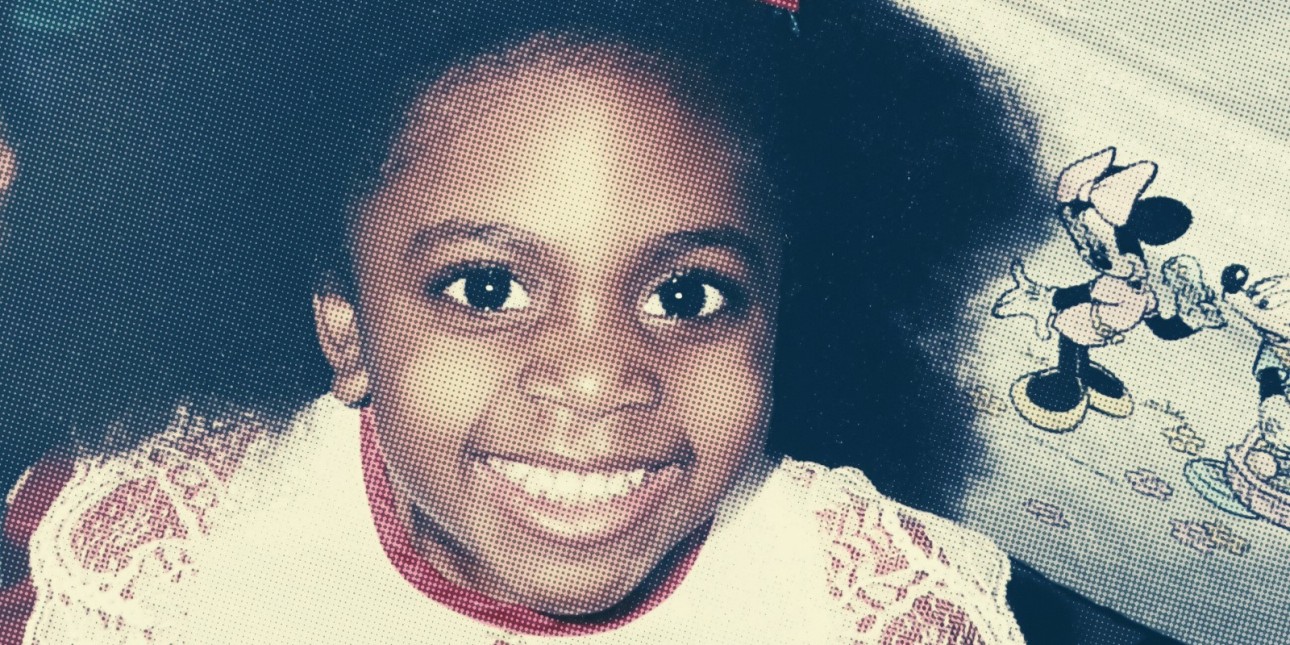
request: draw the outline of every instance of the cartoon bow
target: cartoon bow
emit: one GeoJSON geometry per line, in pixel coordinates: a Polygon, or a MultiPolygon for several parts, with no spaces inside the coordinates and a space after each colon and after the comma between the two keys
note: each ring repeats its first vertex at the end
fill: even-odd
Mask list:
{"type": "Polygon", "coordinates": [[[1134,204],[1154,179],[1157,169],[1156,163],[1143,161],[1112,171],[1116,151],[1112,146],[1101,151],[1080,160],[1064,169],[1058,178],[1056,195],[1058,203],[1064,204],[1077,200],[1091,203],[1096,211],[1109,223],[1118,227],[1126,224],[1134,204]],[[1110,170],[1111,174],[1102,176],[1110,170]]]}

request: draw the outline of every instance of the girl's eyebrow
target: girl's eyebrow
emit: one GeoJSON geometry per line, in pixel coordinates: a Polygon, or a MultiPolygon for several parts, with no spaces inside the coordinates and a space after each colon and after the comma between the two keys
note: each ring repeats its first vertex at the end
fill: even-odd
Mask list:
{"type": "Polygon", "coordinates": [[[535,245],[520,231],[504,224],[489,222],[476,222],[457,218],[453,218],[419,229],[413,236],[404,254],[405,259],[411,258],[448,243],[463,241],[481,241],[492,245],[518,247],[524,250],[531,250],[535,245]]]}
{"type": "Polygon", "coordinates": [[[653,259],[657,262],[669,257],[704,248],[723,248],[731,251],[738,255],[756,271],[763,271],[766,267],[766,260],[761,246],[754,237],[743,231],[732,227],[717,227],[713,228],[679,231],[663,236],[653,259]]]}

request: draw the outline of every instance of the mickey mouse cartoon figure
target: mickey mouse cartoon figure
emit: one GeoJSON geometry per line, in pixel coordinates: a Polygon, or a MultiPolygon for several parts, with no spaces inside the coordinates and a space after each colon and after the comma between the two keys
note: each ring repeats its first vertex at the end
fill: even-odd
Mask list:
{"type": "Polygon", "coordinates": [[[1290,275],[1274,276],[1257,281],[1247,287],[1249,272],[1243,265],[1232,265],[1225,268],[1221,278],[1224,302],[1234,311],[1251,324],[1262,338],[1254,367],[1254,375],[1258,382],[1260,401],[1258,431],[1261,435],[1258,447],[1247,454],[1245,463],[1255,475],[1264,480],[1269,480],[1280,474],[1290,474],[1290,398],[1286,395],[1290,385],[1290,275]]]}
{"type": "Polygon", "coordinates": [[[1069,432],[1082,422],[1089,408],[1112,417],[1127,417],[1133,412],[1133,400],[1124,383],[1106,368],[1090,360],[1088,350],[1122,343],[1126,334],[1141,323],[1163,340],[1185,339],[1202,328],[1225,326],[1212,289],[1205,287],[1198,262],[1186,255],[1170,259],[1162,268],[1162,277],[1173,292],[1178,314],[1167,318],[1160,314],[1156,293],[1148,282],[1150,273],[1142,245],[1160,246],[1177,240],[1191,227],[1192,212],[1179,201],[1165,197],[1139,198],[1155,177],[1157,165],[1146,160],[1127,166],[1114,166],[1115,148],[1108,148],[1069,165],[1059,176],[1056,194],[1059,218],[1085,263],[1099,274],[1094,280],[1077,286],[1055,288],[1036,284],[1027,277],[1019,260],[1013,263],[1012,272],[1017,286],[1003,294],[992,310],[996,317],[1028,316],[1034,320],[1037,335],[1046,341],[1052,328],[1060,334],[1058,366],[1020,377],[1011,388],[1011,400],[1022,417],[1035,427],[1052,432],[1069,432]]]}

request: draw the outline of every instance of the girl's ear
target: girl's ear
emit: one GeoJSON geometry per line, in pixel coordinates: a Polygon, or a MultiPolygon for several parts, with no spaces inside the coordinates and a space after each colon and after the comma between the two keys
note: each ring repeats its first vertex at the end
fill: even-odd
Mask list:
{"type": "Polygon", "coordinates": [[[1186,233],[1192,223],[1193,217],[1188,207],[1175,199],[1157,196],[1139,200],[1133,207],[1126,228],[1130,229],[1133,235],[1146,244],[1157,246],[1167,244],[1176,240],[1186,233]]]}
{"type": "Polygon", "coordinates": [[[316,331],[321,348],[333,372],[331,393],[339,400],[352,407],[360,407],[369,395],[369,376],[363,362],[359,334],[354,307],[348,300],[334,293],[317,293],[313,299],[316,331]]]}

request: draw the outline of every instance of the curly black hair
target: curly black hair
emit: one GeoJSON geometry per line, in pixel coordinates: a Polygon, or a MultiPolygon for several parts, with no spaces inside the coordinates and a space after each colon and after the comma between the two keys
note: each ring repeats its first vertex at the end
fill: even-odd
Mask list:
{"type": "Polygon", "coordinates": [[[310,297],[321,276],[343,276],[347,265],[346,216],[353,201],[370,188],[409,105],[421,87],[456,66],[544,34],[619,45],[674,64],[676,92],[761,143],[782,204],[787,256],[776,363],[773,447],[810,460],[862,466],[883,489],[904,501],[944,511],[976,464],[950,367],[954,348],[964,335],[960,311],[1001,238],[1022,245],[1034,196],[1034,130],[1001,76],[891,0],[807,0],[793,13],[757,0],[493,0],[486,2],[401,2],[393,0],[288,0],[270,3],[178,3],[131,0],[70,19],[56,12],[37,20],[12,8],[4,20],[0,101],[21,169],[4,215],[11,233],[0,262],[0,435],[7,478],[48,449],[73,446],[96,451],[127,444],[163,426],[174,404],[248,407],[282,417],[325,390],[330,376],[313,337],[310,297]]]}

